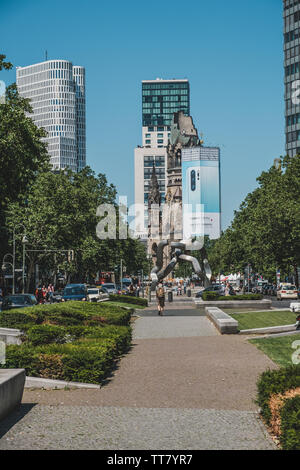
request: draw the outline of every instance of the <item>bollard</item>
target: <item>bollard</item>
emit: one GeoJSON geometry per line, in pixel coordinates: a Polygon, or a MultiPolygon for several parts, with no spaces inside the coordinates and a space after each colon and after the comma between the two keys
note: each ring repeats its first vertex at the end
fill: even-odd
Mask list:
{"type": "Polygon", "coordinates": [[[187,292],[187,297],[191,297],[191,289],[188,289],[187,292]]]}
{"type": "Polygon", "coordinates": [[[169,302],[173,302],[173,293],[174,292],[170,291],[168,293],[168,300],[169,302]]]}

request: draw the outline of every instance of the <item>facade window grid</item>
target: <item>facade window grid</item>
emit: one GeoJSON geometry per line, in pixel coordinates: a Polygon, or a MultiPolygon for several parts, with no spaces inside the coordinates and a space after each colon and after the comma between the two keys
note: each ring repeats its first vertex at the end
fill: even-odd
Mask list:
{"type": "Polygon", "coordinates": [[[19,92],[22,96],[31,99],[31,103],[34,113],[30,115],[38,126],[43,127],[49,135],[42,140],[48,143],[48,151],[50,155],[52,164],[62,169],[66,163],[75,171],[85,166],[85,98],[84,69],[80,67],[73,67],[70,62],[60,61],[49,61],[44,63],[17,70],[17,81],[19,92]],[[70,144],[64,147],[64,142],[70,144]]]}

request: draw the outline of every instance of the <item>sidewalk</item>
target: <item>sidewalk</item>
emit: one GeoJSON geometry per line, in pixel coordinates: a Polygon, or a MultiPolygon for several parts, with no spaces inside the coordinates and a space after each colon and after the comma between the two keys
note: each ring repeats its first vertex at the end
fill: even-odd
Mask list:
{"type": "Polygon", "coordinates": [[[193,306],[180,307],[181,315],[173,316],[177,311],[173,304],[172,308],[166,307],[165,317],[154,316],[153,306],[148,307],[136,321],[134,331],[133,348],[121,361],[113,376],[100,390],[25,390],[22,409],[0,424],[0,449],[114,449],[118,450],[145,449],[273,449],[274,445],[258,417],[258,410],[253,401],[256,395],[256,380],[263,370],[276,367],[265,355],[248,342],[244,336],[220,336],[205,317],[193,315],[193,306]]]}

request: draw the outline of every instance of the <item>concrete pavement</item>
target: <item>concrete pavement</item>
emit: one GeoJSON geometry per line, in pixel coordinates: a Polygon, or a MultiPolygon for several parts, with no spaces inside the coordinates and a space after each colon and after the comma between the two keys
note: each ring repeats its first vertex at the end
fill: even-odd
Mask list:
{"type": "Polygon", "coordinates": [[[116,371],[100,390],[26,390],[23,397],[23,407],[0,424],[0,449],[183,449],[271,449],[275,447],[258,417],[258,411],[254,401],[256,394],[256,381],[260,373],[276,365],[244,337],[236,336],[220,336],[205,317],[191,315],[193,306],[187,302],[186,307],[180,306],[184,314],[175,316],[176,306],[168,308],[164,317],[153,316],[153,307],[148,307],[136,321],[132,350],[122,358],[116,371]]]}

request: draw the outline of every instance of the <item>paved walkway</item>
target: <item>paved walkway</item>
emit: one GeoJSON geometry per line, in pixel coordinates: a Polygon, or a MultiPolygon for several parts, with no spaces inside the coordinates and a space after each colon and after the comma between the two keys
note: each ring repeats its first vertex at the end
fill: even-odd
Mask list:
{"type": "Polygon", "coordinates": [[[172,316],[169,308],[164,317],[148,315],[154,307],[146,309],[143,316],[136,320],[132,351],[120,360],[118,368],[105,386],[98,390],[25,390],[22,408],[0,424],[0,449],[150,449],[273,449],[274,445],[258,417],[257,408],[254,402],[258,375],[269,367],[276,366],[243,336],[220,336],[205,317],[190,316],[193,307],[187,305],[183,316],[172,316]]]}

